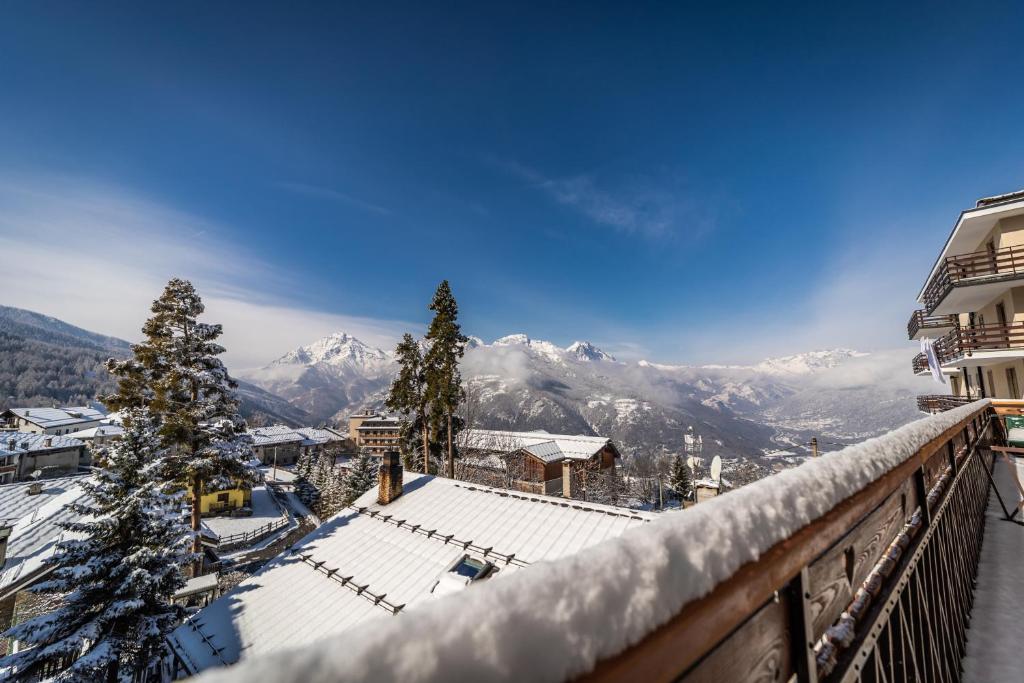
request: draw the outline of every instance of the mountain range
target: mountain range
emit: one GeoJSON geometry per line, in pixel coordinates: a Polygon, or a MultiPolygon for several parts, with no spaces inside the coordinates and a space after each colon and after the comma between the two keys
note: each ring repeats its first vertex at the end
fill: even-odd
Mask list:
{"type": "MultiPolygon", "coordinates": [[[[919,417],[913,396],[934,391],[928,380],[911,375],[908,352],[864,353],[848,349],[821,350],[765,360],[751,365],[671,365],[645,361],[621,361],[587,340],[564,346],[514,333],[488,343],[470,336],[461,368],[466,388],[465,418],[471,426],[612,436],[626,451],[678,451],[690,426],[703,436],[705,453],[738,456],[762,462],[806,453],[809,439],[816,436],[823,451],[878,435],[919,417]]],[[[291,424],[343,423],[348,413],[365,408],[382,408],[388,387],[397,370],[393,355],[341,331],[293,350],[261,368],[238,372],[242,414],[255,423],[279,421],[291,424]]],[[[90,332],[51,317],[15,308],[0,306],[0,404],[79,403],[114,389],[102,365],[107,358],[130,354],[129,342],[90,332]]]]}
{"type": "MultiPolygon", "coordinates": [[[[567,347],[515,333],[488,343],[470,336],[461,372],[467,388],[466,419],[472,426],[610,435],[627,449],[678,450],[687,429],[692,426],[704,437],[704,451],[758,459],[774,452],[806,453],[809,439],[816,436],[824,451],[888,431],[920,416],[913,396],[930,391],[926,383],[909,372],[908,354],[902,352],[864,353],[848,349],[820,350],[767,360],[751,365],[668,365],[643,361],[620,361],[588,341],[577,341],[567,347]]],[[[248,381],[290,401],[319,421],[342,421],[348,413],[367,407],[380,408],[397,367],[390,353],[340,332],[295,349],[261,368],[241,373],[248,381]]]]}
{"type": "MultiPolygon", "coordinates": [[[[131,345],[126,341],[88,331],[52,317],[18,308],[0,306],[0,407],[60,404],[64,405],[81,404],[113,391],[115,385],[105,368],[105,361],[111,357],[122,358],[131,354],[131,345]]],[[[311,415],[288,401],[248,382],[239,380],[237,390],[242,415],[252,422],[274,422],[307,423],[311,415]]]]}

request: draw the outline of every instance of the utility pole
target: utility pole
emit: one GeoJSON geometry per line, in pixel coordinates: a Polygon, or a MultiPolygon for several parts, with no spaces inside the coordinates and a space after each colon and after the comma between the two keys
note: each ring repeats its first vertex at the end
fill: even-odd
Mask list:
{"type": "Polygon", "coordinates": [[[273,479],[276,484],[277,481],[277,454],[278,448],[275,444],[274,448],[273,471],[273,479]]]}

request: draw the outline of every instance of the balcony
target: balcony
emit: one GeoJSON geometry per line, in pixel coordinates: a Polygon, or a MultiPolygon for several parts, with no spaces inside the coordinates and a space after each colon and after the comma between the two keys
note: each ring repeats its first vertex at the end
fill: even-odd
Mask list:
{"type": "Polygon", "coordinates": [[[943,334],[956,327],[958,321],[956,315],[941,315],[929,316],[922,310],[915,310],[908,323],[908,336],[910,340],[916,340],[926,335],[937,336],[943,334]]]}
{"type": "Polygon", "coordinates": [[[924,353],[917,353],[912,360],[912,368],[915,375],[925,375],[930,372],[927,359],[924,353]]]}
{"type": "Polygon", "coordinates": [[[945,395],[923,395],[917,397],[917,404],[920,411],[932,414],[944,412],[971,402],[970,398],[961,396],[945,395]]]}
{"type": "Polygon", "coordinates": [[[994,298],[1007,287],[1007,281],[1024,277],[1024,247],[1017,246],[991,251],[982,251],[947,257],[943,261],[922,292],[922,302],[928,315],[947,315],[964,311],[977,310],[994,298]]]}
{"type": "MultiPolygon", "coordinates": [[[[954,367],[967,364],[968,358],[971,365],[981,365],[1011,360],[1024,357],[1024,321],[1011,323],[990,323],[957,328],[935,341],[935,351],[941,365],[954,367]]],[[[917,360],[915,356],[915,370],[917,360]]]]}

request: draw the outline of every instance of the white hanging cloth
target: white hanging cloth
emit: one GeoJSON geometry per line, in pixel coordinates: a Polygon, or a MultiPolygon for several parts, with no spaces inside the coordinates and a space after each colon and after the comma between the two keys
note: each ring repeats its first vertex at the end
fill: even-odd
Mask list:
{"type": "Polygon", "coordinates": [[[924,337],[920,340],[921,344],[921,351],[926,357],[928,365],[934,380],[941,384],[946,384],[945,379],[934,347],[933,342],[930,338],[924,337]]]}

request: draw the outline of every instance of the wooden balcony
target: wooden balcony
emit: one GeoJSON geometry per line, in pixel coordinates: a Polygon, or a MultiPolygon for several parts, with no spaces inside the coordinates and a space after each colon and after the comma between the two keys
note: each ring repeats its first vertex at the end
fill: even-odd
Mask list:
{"type": "Polygon", "coordinates": [[[928,316],[924,311],[919,309],[914,311],[908,322],[908,336],[910,340],[915,340],[920,338],[924,334],[935,336],[945,333],[956,327],[958,320],[956,314],[928,316]]]}
{"type": "MultiPolygon", "coordinates": [[[[946,297],[957,287],[995,283],[1024,276],[1024,247],[1008,247],[993,251],[982,251],[946,257],[923,291],[922,301],[928,314],[933,314],[946,297]]],[[[969,307],[962,310],[977,310],[969,307]]]]}
{"type": "Polygon", "coordinates": [[[923,395],[917,397],[917,404],[920,411],[932,414],[943,412],[969,403],[972,399],[963,396],[943,395],[923,395]]]}
{"type": "Polygon", "coordinates": [[[912,360],[912,367],[914,374],[921,375],[929,373],[929,369],[927,359],[924,353],[917,353],[912,360]]]}
{"type": "Polygon", "coordinates": [[[936,354],[941,364],[945,365],[958,362],[968,358],[977,358],[980,354],[988,358],[1006,356],[1008,361],[1012,356],[1008,352],[1017,352],[1024,357],[1024,322],[990,323],[957,328],[935,341],[936,354]]]}

